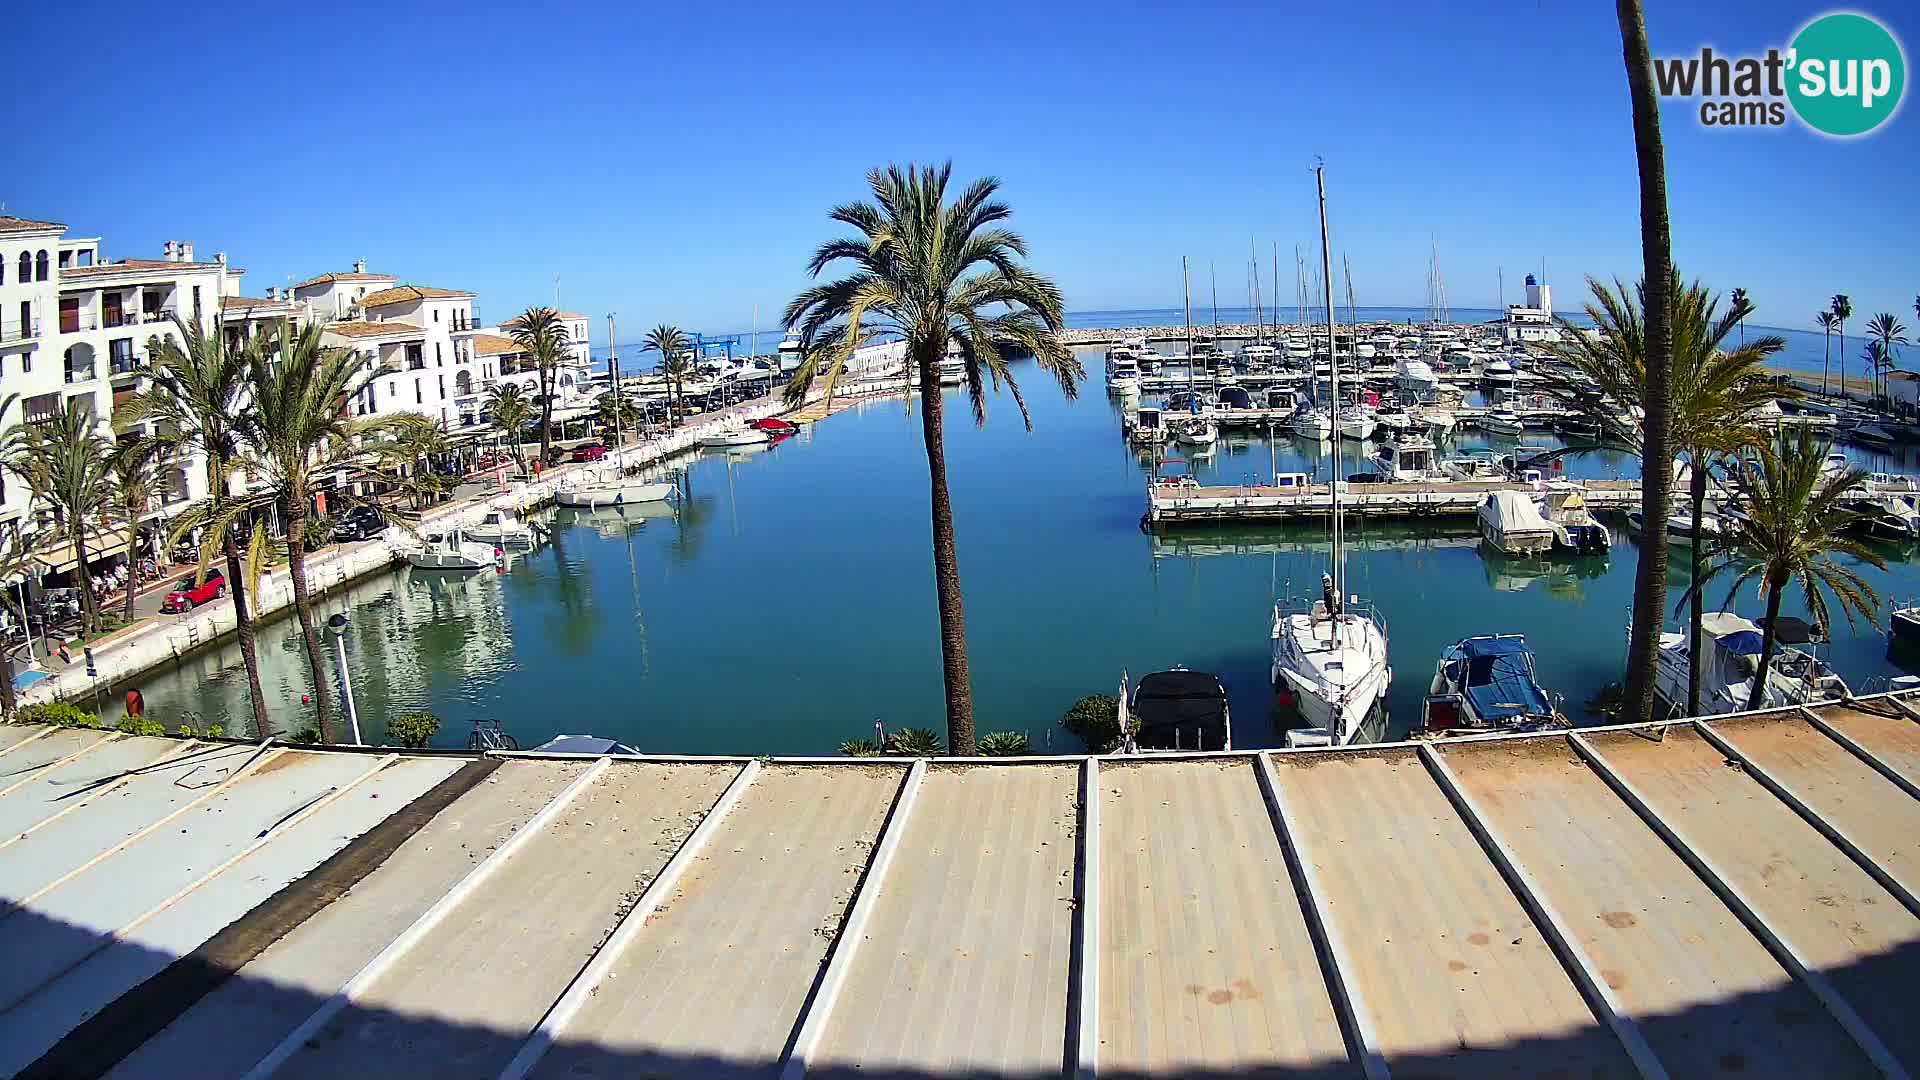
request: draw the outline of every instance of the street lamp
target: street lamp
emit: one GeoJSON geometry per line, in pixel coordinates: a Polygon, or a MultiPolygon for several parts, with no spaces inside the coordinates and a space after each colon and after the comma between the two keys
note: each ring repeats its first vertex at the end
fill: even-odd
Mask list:
{"type": "Polygon", "coordinates": [[[339,671],[341,698],[351,727],[353,745],[363,745],[354,702],[345,646],[345,637],[350,622],[346,613],[337,613],[329,617],[327,626],[334,638],[336,660],[339,671]]]}

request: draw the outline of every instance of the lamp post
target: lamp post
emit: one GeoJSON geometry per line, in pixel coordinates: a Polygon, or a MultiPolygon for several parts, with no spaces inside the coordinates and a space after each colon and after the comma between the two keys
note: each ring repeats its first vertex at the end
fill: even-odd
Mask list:
{"type": "Polygon", "coordinates": [[[350,622],[346,613],[336,613],[328,618],[328,627],[334,638],[335,652],[339,672],[341,696],[350,725],[353,745],[363,745],[354,701],[344,639],[350,622]]]}

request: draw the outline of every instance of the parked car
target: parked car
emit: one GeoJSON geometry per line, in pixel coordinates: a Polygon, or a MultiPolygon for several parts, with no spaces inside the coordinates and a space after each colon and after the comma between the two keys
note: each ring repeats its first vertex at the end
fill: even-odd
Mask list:
{"type": "Polygon", "coordinates": [[[226,595],[227,589],[223,574],[217,570],[209,570],[205,582],[197,583],[197,574],[190,574],[180,580],[173,591],[169,592],[163,600],[161,607],[163,613],[187,612],[200,605],[226,595]]]}
{"type": "Polygon", "coordinates": [[[572,452],[570,460],[576,463],[598,461],[606,457],[608,452],[605,446],[597,444],[576,447],[572,452]]]}
{"type": "Polygon", "coordinates": [[[334,526],[332,534],[335,541],[340,542],[368,540],[381,535],[387,527],[387,520],[375,507],[362,505],[353,507],[346,511],[334,526]]]}

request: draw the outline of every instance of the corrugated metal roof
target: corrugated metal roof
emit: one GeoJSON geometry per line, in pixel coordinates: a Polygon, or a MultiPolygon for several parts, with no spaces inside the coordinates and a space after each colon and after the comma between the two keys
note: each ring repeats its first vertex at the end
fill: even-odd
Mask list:
{"type": "Polygon", "coordinates": [[[1897,1075],[1920,1069],[1920,1037],[1906,993],[1920,982],[1920,713],[1885,696],[1809,712],[1361,749],[1169,756],[920,762],[415,755],[186,742],[0,727],[0,1072],[37,1076],[742,1076],[1343,1075],[1500,1076],[1897,1075]]]}

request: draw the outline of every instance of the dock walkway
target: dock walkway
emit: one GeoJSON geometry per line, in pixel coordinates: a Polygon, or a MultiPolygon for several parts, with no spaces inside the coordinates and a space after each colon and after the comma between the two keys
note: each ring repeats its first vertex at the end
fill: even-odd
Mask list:
{"type": "MultiPolygon", "coordinates": [[[[1639,507],[1642,487],[1634,480],[1546,481],[1539,486],[1513,481],[1458,481],[1419,483],[1340,484],[1341,508],[1346,516],[1360,518],[1410,518],[1471,517],[1490,492],[1515,491],[1528,494],[1578,492],[1591,510],[1629,510],[1639,507]]],[[[1152,525],[1252,523],[1323,519],[1331,512],[1331,492],[1327,483],[1287,488],[1263,486],[1224,487],[1157,484],[1148,488],[1147,522],[1152,525]]]]}

